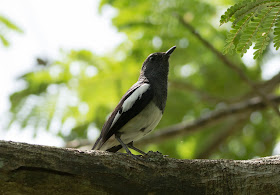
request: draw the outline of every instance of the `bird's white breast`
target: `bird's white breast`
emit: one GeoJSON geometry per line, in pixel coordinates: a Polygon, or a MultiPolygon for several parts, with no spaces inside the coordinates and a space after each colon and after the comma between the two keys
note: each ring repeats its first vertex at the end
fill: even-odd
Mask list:
{"type": "Polygon", "coordinates": [[[121,138],[126,144],[132,141],[135,141],[141,138],[153,130],[157,125],[158,124],[162,117],[162,111],[157,107],[153,101],[151,101],[139,114],[132,119],[125,125],[121,128],[119,132],[121,132],[121,138]]]}

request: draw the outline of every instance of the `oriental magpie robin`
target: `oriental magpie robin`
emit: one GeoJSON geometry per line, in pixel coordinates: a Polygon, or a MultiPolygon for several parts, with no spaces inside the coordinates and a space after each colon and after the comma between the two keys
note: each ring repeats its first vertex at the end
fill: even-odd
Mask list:
{"type": "Polygon", "coordinates": [[[138,81],[127,91],[118,104],[103,127],[100,135],[92,149],[115,152],[123,147],[126,151],[126,152],[134,157],[128,148],[130,148],[142,154],[146,154],[144,152],[134,147],[132,142],[141,138],[153,130],[157,125],[161,119],[165,108],[167,97],[167,85],[169,68],[169,64],[168,60],[173,51],[177,48],[173,46],[166,52],[162,52],[150,54],[144,62],[140,74],[138,81]]]}

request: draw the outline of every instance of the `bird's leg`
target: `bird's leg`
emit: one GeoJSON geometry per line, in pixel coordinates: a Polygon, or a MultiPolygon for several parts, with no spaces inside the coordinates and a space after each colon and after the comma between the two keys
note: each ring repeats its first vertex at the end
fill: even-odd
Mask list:
{"type": "Polygon", "coordinates": [[[131,143],[127,144],[128,147],[142,154],[142,155],[146,155],[146,153],[142,151],[134,146],[133,147],[133,142],[129,142],[131,143]]]}
{"type": "Polygon", "coordinates": [[[126,151],[128,154],[132,155],[132,154],[128,148],[127,148],[126,144],[124,144],[120,138],[120,136],[116,134],[115,137],[126,151]]]}
{"type": "Polygon", "coordinates": [[[132,154],[128,148],[126,144],[125,145],[121,139],[120,140],[120,135],[116,134],[115,133],[115,137],[126,151],[127,153],[133,157],[133,158],[139,160],[143,160],[137,156],[132,154]]]}

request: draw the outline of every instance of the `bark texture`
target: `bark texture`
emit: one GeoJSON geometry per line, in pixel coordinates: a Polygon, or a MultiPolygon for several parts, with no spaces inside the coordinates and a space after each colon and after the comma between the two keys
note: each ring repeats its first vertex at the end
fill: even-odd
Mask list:
{"type": "Polygon", "coordinates": [[[156,152],[151,152],[141,160],[135,160],[129,156],[122,154],[115,154],[107,152],[97,151],[83,151],[75,149],[68,149],[12,142],[0,141],[0,194],[114,194],[193,194],[280,194],[280,156],[276,156],[250,160],[236,161],[238,160],[181,160],[168,158],[156,152]]]}

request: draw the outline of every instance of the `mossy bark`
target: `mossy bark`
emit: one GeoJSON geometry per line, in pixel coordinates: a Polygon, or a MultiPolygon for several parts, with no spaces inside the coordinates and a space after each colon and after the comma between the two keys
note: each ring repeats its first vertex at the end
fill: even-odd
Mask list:
{"type": "Polygon", "coordinates": [[[280,193],[280,156],[276,156],[257,159],[240,161],[232,160],[184,160],[172,159],[155,152],[151,152],[140,160],[136,160],[124,154],[117,154],[99,151],[83,151],[75,149],[68,149],[12,142],[0,141],[0,194],[145,194],[149,193],[154,194],[251,194],[275,194],[280,193]]]}

